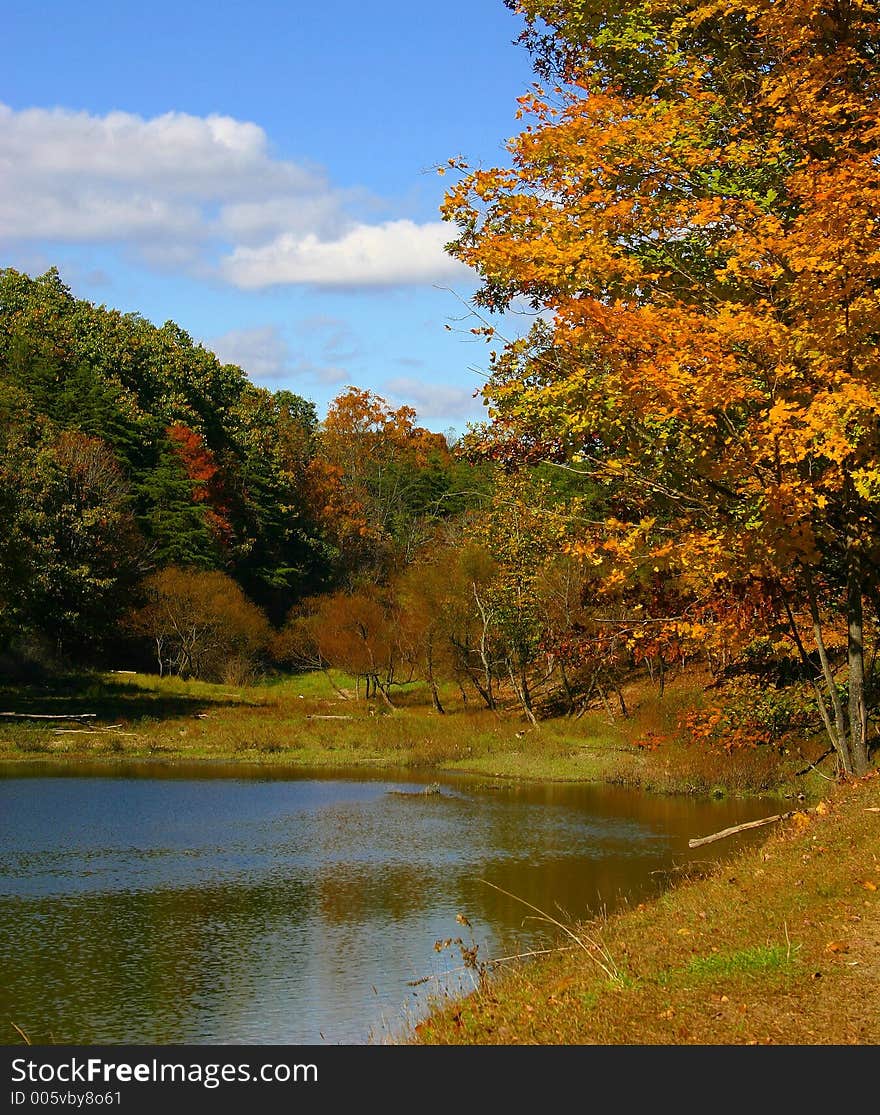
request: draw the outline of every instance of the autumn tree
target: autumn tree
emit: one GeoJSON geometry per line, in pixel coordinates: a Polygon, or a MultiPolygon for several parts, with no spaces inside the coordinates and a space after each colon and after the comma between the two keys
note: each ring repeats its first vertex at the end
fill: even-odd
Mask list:
{"type": "Polygon", "coordinates": [[[267,646],[271,631],[264,615],[229,577],[220,572],[170,567],[148,577],[141,590],[146,601],[128,615],[126,625],[133,634],[149,640],[153,644],[159,675],[170,673],[185,677],[220,680],[230,671],[238,673],[249,667],[267,646]]]}
{"type": "Polygon", "coordinates": [[[367,699],[378,696],[391,706],[390,692],[393,685],[412,677],[405,669],[405,657],[399,637],[399,626],[392,601],[373,593],[339,591],[304,600],[292,611],[281,633],[274,641],[274,652],[277,658],[303,668],[333,668],[342,670],[364,683],[364,694],[367,699]]]}
{"type": "Polygon", "coordinates": [[[464,697],[463,683],[467,680],[473,684],[488,707],[494,707],[495,666],[490,648],[488,627],[481,622],[476,599],[496,573],[494,563],[487,552],[461,539],[436,538],[396,579],[392,589],[398,606],[398,636],[415,670],[428,686],[434,709],[441,714],[445,713],[440,694],[440,683],[447,680],[457,682],[464,697]]]}
{"type": "Polygon", "coordinates": [[[309,482],[318,517],[337,551],[344,571],[352,581],[362,574],[374,579],[383,577],[392,565],[410,560],[431,535],[433,522],[461,508],[462,467],[453,460],[444,437],[416,425],[416,413],[410,406],[392,408],[385,399],[369,391],[350,387],[334,400],[316,434],[316,451],[309,470],[309,482]]]}
{"type": "Polygon", "coordinates": [[[880,45],[875,3],[762,0],[756,2],[599,4],[592,0],[521,0],[547,85],[520,99],[527,126],[510,144],[510,167],[470,171],[447,195],[444,214],[460,228],[450,250],[482,275],[477,308],[499,312],[524,299],[542,312],[529,335],[496,346],[486,395],[494,414],[493,439],[511,462],[550,459],[588,475],[616,493],[621,534],[641,529],[647,549],[674,546],[673,565],[701,583],[700,592],[736,599],[756,580],[775,586],[775,607],[786,617],[843,771],[861,774],[868,765],[867,712],[872,690],[863,646],[877,616],[880,401],[877,341],[880,324],[880,147],[880,45]],[[829,647],[828,623],[845,626],[846,670],[842,681],[829,647]],[[807,616],[813,645],[802,638],[807,616]]]}

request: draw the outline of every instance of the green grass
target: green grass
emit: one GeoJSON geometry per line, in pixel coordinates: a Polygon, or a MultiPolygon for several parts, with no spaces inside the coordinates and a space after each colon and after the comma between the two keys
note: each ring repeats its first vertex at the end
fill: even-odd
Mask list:
{"type": "Polygon", "coordinates": [[[766,946],[754,946],[723,954],[711,954],[696,958],[689,963],[684,970],[685,976],[700,979],[715,979],[751,973],[759,973],[774,969],[783,969],[792,963],[792,947],[779,944],[766,946]]]}
{"type": "MultiPolygon", "coordinates": [[[[494,712],[462,700],[457,688],[449,685],[442,694],[447,716],[434,712],[426,685],[416,683],[395,690],[393,711],[380,702],[357,699],[355,680],[339,672],[271,677],[258,684],[238,686],[128,673],[70,675],[42,685],[0,687],[0,710],[57,714],[96,713],[93,723],[0,721],[0,760],[112,759],[212,760],[323,767],[377,766],[476,773],[492,777],[618,783],[663,793],[728,794],[779,792],[790,780],[792,766],[769,749],[726,756],[683,745],[673,737],[680,711],[700,701],[704,679],[694,674],[668,687],[662,701],[647,683],[628,687],[632,718],[612,717],[601,707],[576,719],[558,718],[533,727],[514,710],[494,712]],[[667,741],[655,752],[636,745],[648,730],[662,733],[667,741]]],[[[796,787],[811,793],[809,784],[796,787]]]]}

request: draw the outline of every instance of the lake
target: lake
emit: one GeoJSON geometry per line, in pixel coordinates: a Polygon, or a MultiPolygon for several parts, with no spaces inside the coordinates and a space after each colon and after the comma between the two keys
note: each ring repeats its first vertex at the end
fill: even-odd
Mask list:
{"type": "Polygon", "coordinates": [[[687,839],[777,811],[778,802],[654,796],[610,786],[497,782],[465,777],[444,779],[440,794],[420,794],[426,783],[408,775],[250,768],[229,764],[119,763],[91,767],[11,764],[0,770],[0,1021],[3,1043],[15,1042],[14,1021],[36,1042],[110,1043],[301,1044],[382,1042],[391,1039],[422,1014],[429,996],[473,985],[457,946],[436,951],[435,941],[459,937],[471,946],[471,931],[455,919],[460,913],[470,921],[479,959],[489,959],[551,945],[560,934],[522,901],[561,921],[583,919],[659,892],[686,863],[726,855],[737,846],[731,839],[689,853],[687,839]]]}

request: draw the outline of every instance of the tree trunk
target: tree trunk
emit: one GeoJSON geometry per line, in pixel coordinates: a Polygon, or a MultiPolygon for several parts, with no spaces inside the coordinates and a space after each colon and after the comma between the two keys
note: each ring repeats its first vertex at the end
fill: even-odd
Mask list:
{"type": "Polygon", "coordinates": [[[510,659],[508,659],[508,670],[511,684],[522,708],[526,716],[533,726],[537,727],[537,721],[532,708],[530,696],[524,670],[520,670],[520,676],[518,681],[514,672],[513,665],[510,659]]]}
{"type": "Polygon", "coordinates": [[[574,695],[565,668],[564,662],[560,661],[559,667],[565,694],[568,705],[568,710],[566,715],[569,717],[573,716],[575,712],[575,704],[574,695]]]}
{"type": "Polygon", "coordinates": [[[433,638],[429,636],[426,647],[425,656],[426,674],[431,692],[433,708],[440,714],[444,716],[445,712],[440,699],[433,668],[433,638]]]}
{"type": "Polygon", "coordinates": [[[833,740],[844,773],[852,774],[852,757],[849,749],[845,714],[828,656],[821,625],[821,620],[815,590],[810,571],[805,567],[803,571],[806,585],[816,644],[829,697],[833,707],[835,722],[835,734],[833,740]]]}
{"type": "Polygon", "coordinates": [[[396,707],[391,700],[386,688],[379,680],[378,675],[373,675],[373,687],[374,693],[377,691],[385,703],[390,709],[394,710],[396,707]]]}
{"type": "Polygon", "coordinates": [[[868,768],[867,736],[868,732],[865,686],[863,611],[861,584],[861,564],[857,540],[850,535],[847,540],[847,556],[848,684],[849,744],[852,763],[852,773],[857,776],[865,774],[868,768]]]}
{"type": "Polygon", "coordinates": [[[824,696],[814,675],[814,667],[804,646],[798,630],[796,621],[787,597],[783,594],[783,604],[794,641],[799,653],[806,676],[810,682],[816,697],[817,703],[826,731],[827,736],[832,746],[830,752],[839,755],[836,732],[830,716],[824,696]]]}
{"type": "Polygon", "coordinates": [[[490,616],[480,597],[475,582],[472,586],[474,598],[480,614],[482,625],[479,643],[479,654],[483,669],[484,679],[484,689],[480,689],[481,694],[485,693],[484,699],[487,699],[488,707],[495,710],[496,704],[492,688],[493,678],[493,669],[488,652],[488,637],[490,622],[490,616]]]}

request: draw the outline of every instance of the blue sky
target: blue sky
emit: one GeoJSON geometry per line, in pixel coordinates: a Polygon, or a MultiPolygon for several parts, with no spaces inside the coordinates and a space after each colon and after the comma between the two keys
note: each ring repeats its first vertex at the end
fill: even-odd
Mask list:
{"type": "Polygon", "coordinates": [[[483,412],[475,393],[486,365],[485,345],[468,338],[467,301],[474,289],[473,276],[441,251],[454,232],[438,220],[444,182],[432,169],[455,154],[489,166],[505,160],[504,142],[517,131],[516,100],[533,80],[528,55],[514,43],[521,23],[499,0],[409,0],[221,3],[198,0],[72,3],[7,1],[0,50],[0,262],[36,274],[55,264],[76,295],[162,322],[170,319],[269,388],[288,387],[324,406],[350,382],[415,406],[423,423],[434,429],[459,428],[483,412]]]}

